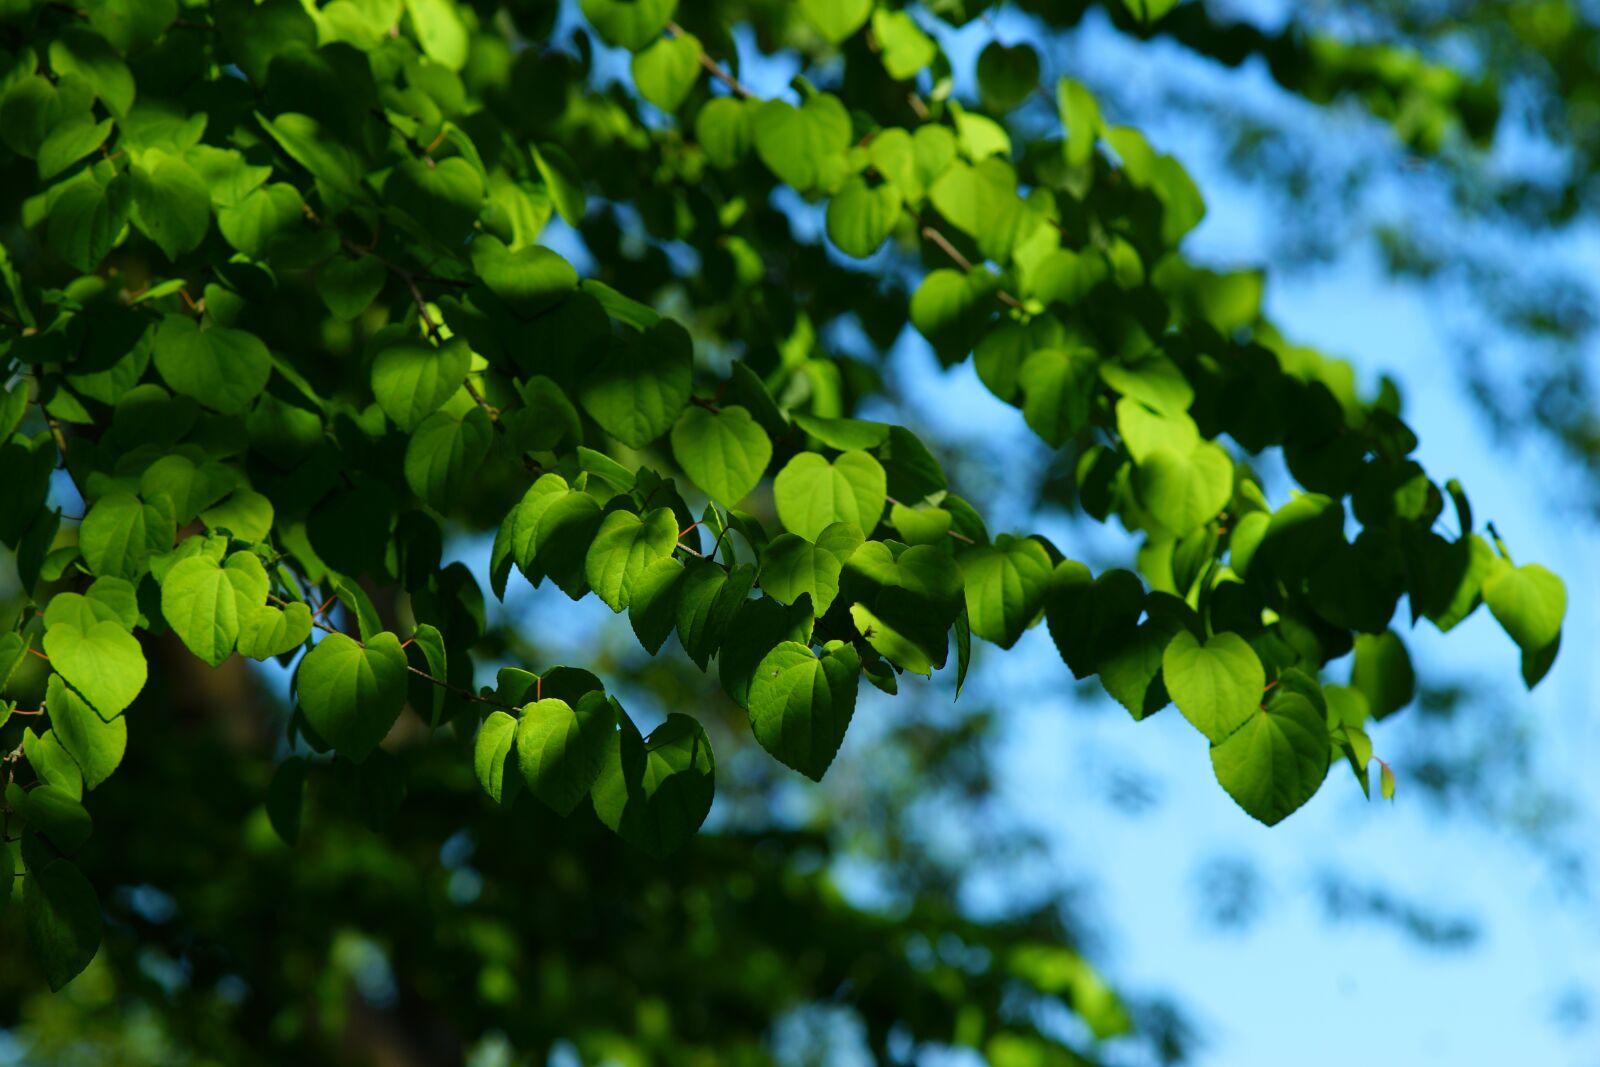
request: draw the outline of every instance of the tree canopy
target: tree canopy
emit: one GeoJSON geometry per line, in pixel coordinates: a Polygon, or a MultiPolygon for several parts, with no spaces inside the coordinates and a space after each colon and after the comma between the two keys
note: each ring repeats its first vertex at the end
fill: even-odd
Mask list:
{"type": "MultiPolygon", "coordinates": [[[[978,924],[931,904],[896,925],[842,905],[823,878],[790,879],[782,861],[808,844],[727,837],[699,845],[693,871],[667,865],[708,817],[718,774],[710,707],[720,689],[776,763],[822,781],[848,731],[862,681],[892,694],[938,672],[962,686],[978,640],[1009,650],[1031,626],[1047,626],[1067,680],[1095,677],[1135,721],[1174,707],[1207,741],[1218,785],[1263,824],[1290,817],[1335,771],[1392,794],[1368,728],[1413,700],[1406,624],[1451,629],[1484,603],[1518,649],[1531,688],[1557,657],[1567,592],[1557,575],[1513,555],[1456,481],[1423,471],[1393,383],[1366,394],[1348,364],[1292,342],[1261,313],[1262,274],[1205,270],[1180,250],[1206,204],[1181,163],[1108,115],[1079,80],[1044,77],[1036,48],[995,36],[968,71],[953,70],[942,36],[985,16],[982,2],[676,5],[672,0],[489,3],[442,0],[98,0],[79,6],[11,0],[1,5],[0,152],[1,540],[15,559],[18,609],[0,643],[7,922],[52,990],[69,983],[100,951],[108,904],[98,889],[167,862],[233,896],[246,924],[348,892],[357,877],[400,950],[448,984],[453,944],[414,937],[446,883],[412,886],[405,864],[468,825],[487,835],[482,909],[456,936],[501,965],[478,973],[483,1001],[504,1007],[530,982],[570,998],[523,1021],[536,1042],[639,995],[572,974],[570,959],[511,960],[585,893],[636,896],[631,924],[740,929],[739,908],[780,893],[790,917],[746,944],[690,942],[739,962],[674,1016],[686,1041],[734,1055],[789,998],[849,978],[895,1022],[949,1037],[1000,1011],[1012,982],[1071,1004],[1097,1037],[1131,1027],[1128,1010],[1049,924],[978,924]],[[937,438],[899,420],[882,356],[913,333],[949,368],[971,359],[979,381],[1062,458],[1072,506],[1125,532],[1138,568],[1095,571],[1038,532],[990,529],[937,438]],[[628,688],[603,662],[543,662],[487,622],[485,602],[524,580],[624,613],[643,651],[686,667],[659,722],[628,712],[628,688]],[[243,657],[292,674],[292,707],[269,782],[184,734],[173,709],[197,704],[195,662],[228,677],[243,657]],[[1006,965],[957,980],[941,968],[785,971],[778,960],[828,939],[896,954],[908,926],[928,941],[958,936],[1006,965]],[[208,874],[199,828],[171,855],[138,855],[117,840],[138,817],[193,823],[212,804],[246,826],[249,862],[208,874]],[[549,808],[538,844],[492,808],[549,808]],[[415,817],[394,817],[407,789],[448,798],[415,817]],[[793,78],[747,73],[756,56],[783,58],[793,78]],[[596,820],[622,841],[596,850],[596,820]]],[[[1283,84],[1319,100],[1357,93],[1423,152],[1488,135],[1499,106],[1492,88],[1408,53],[1216,26],[1200,4],[1127,0],[1115,23],[1227,55],[1265,54],[1283,84]]],[[[306,947],[212,925],[236,953],[211,975],[306,947]]],[[[1036,1027],[987,1034],[995,1062],[1050,1062],[1036,1027]]],[[[681,987],[693,956],[641,961],[640,990],[681,987]]],[[[261,961],[249,981],[293,987],[301,972],[261,961]]],[[[1070,24],[1087,5],[1022,4],[1043,20],[1070,24]]],[[[257,1020],[288,1048],[298,1021],[257,1020]]],[[[593,937],[604,952],[628,950],[613,930],[593,937]]]]}

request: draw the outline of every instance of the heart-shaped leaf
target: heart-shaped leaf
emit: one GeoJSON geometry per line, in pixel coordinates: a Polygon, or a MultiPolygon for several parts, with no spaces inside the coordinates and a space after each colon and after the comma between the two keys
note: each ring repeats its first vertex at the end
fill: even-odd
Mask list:
{"type": "Polygon", "coordinates": [[[644,331],[624,330],[613,342],[603,362],[584,380],[578,396],[584,408],[606,432],[630,448],[642,448],[671,428],[690,401],[694,349],[686,329],[671,320],[663,319],[644,331]]]}
{"type": "Polygon", "coordinates": [[[1217,633],[1203,644],[1186,628],[1176,634],[1166,647],[1162,658],[1163,678],[1167,691],[1182,714],[1204,735],[1214,743],[1222,742],[1254,715],[1260,703],[1266,680],[1263,666],[1249,643],[1236,633],[1217,633]]]}
{"type": "Polygon", "coordinates": [[[873,8],[873,0],[800,0],[800,9],[804,15],[830,43],[837,45],[853,35],[865,23],[873,8]]]}
{"type": "Polygon", "coordinates": [[[595,783],[609,744],[616,735],[617,707],[601,690],[587,692],[573,704],[559,698],[545,698],[523,707],[515,734],[516,756],[523,780],[535,796],[563,816],[571,812],[595,783]]]}
{"type": "Polygon", "coordinates": [[[980,96],[986,108],[996,112],[1008,112],[1020,104],[1040,85],[1040,62],[1038,53],[1033,47],[1025,43],[1008,46],[992,40],[979,54],[976,70],[980,96]]]}
{"type": "Polygon", "coordinates": [[[655,508],[641,517],[625,510],[612,511],[605,516],[586,555],[586,579],[599,598],[615,611],[620,612],[629,605],[634,584],[653,562],[671,555],[677,542],[677,521],[671,508],[655,508]]]}
{"type": "Polygon", "coordinates": [[[677,111],[697,80],[701,67],[702,51],[700,41],[691,34],[680,34],[669,38],[658,38],[632,58],[631,68],[636,88],[645,100],[668,113],[677,111]]]}
{"type": "Polygon", "coordinates": [[[1248,814],[1271,827],[1309,801],[1325,778],[1330,758],[1330,740],[1324,716],[1300,693],[1287,691],[1276,694],[1266,707],[1255,712],[1225,740],[1211,747],[1212,765],[1219,783],[1248,814]]]}
{"type": "Polygon", "coordinates": [[[59,623],[46,630],[43,645],[52,667],[91,704],[102,719],[109,720],[121,714],[139,694],[147,679],[147,665],[138,641],[117,622],[103,621],[84,629],[68,623],[59,623]]]}
{"type": "Polygon", "coordinates": [[[266,346],[255,334],[219,326],[202,330],[195,320],[183,315],[166,316],[158,329],[153,346],[155,366],[171,389],[223,414],[236,415],[244,413],[264,389],[272,372],[271,357],[266,346]]]}
{"type": "Polygon", "coordinates": [[[768,435],[743,407],[729,406],[713,412],[701,407],[687,407],[672,428],[671,441],[674,456],[687,475],[714,500],[730,508],[738,505],[754,488],[764,473],[773,453],[768,435]]]}
{"type": "Polygon", "coordinates": [[[1053,639],[1061,656],[1076,678],[1080,680],[1096,673],[1107,648],[1122,641],[1134,628],[1143,610],[1145,591],[1137,576],[1126,570],[1111,570],[1094,579],[1082,563],[1065,559],[1056,567],[1051,588],[1046,598],[1046,618],[1053,639]]]}
{"type": "Polygon", "coordinates": [[[282,609],[271,605],[260,606],[240,618],[237,651],[242,655],[259,660],[286,654],[303,645],[309,637],[313,625],[310,608],[303,603],[295,602],[282,609]]]}
{"type": "Polygon", "coordinates": [[[451,156],[440,161],[408,158],[394,168],[384,185],[384,195],[389,204],[404,212],[444,246],[458,248],[472,231],[485,198],[485,189],[482,176],[464,157],[451,156]]]}
{"type": "Polygon", "coordinates": [[[520,317],[532,318],[551,308],[576,288],[578,281],[576,269],[556,252],[541,246],[532,246],[511,250],[493,236],[483,235],[472,241],[472,264],[485,285],[520,317]]]}
{"type": "Polygon", "coordinates": [[[355,319],[367,309],[382,290],[388,275],[388,269],[382,260],[374,256],[359,256],[355,258],[333,258],[320,268],[316,277],[316,288],[325,305],[336,318],[346,321],[355,319]]]}
{"type": "Polygon", "coordinates": [[[858,258],[870,257],[892,232],[900,216],[902,200],[897,188],[889,183],[871,186],[859,176],[847,180],[830,201],[826,213],[827,235],[839,249],[847,255],[858,258]]]}
{"type": "Polygon", "coordinates": [[[379,406],[400,429],[411,432],[460,390],[470,368],[472,350],[462,339],[451,339],[437,348],[418,340],[407,340],[384,346],[373,358],[371,376],[372,389],[379,406]]]}
{"type": "Polygon", "coordinates": [[[406,482],[418,496],[439,510],[447,510],[489,453],[493,436],[492,423],[482,407],[473,407],[460,419],[444,411],[436,411],[419,425],[408,442],[404,462],[406,482]]]}
{"type": "Polygon", "coordinates": [[[258,559],[248,553],[234,553],[223,567],[206,555],[196,555],[180,561],[168,571],[161,583],[162,614],[191,652],[213,667],[219,666],[233,651],[241,633],[241,620],[255,615],[268,593],[269,581],[258,559]]]}
{"type": "Polygon", "coordinates": [[[753,731],[759,743],[779,761],[819,782],[836,755],[853,714],[861,666],[859,657],[852,645],[832,642],[819,659],[805,644],[786,640],[767,654],[757,667],[750,686],[749,709],[753,731]]]}
{"type": "Polygon", "coordinates": [[[1493,616],[1524,651],[1536,652],[1550,645],[1560,636],[1567,600],[1565,586],[1560,578],[1539,564],[1526,564],[1515,567],[1501,560],[1483,580],[1482,594],[1493,616]]]}
{"type": "Polygon", "coordinates": [[[964,582],[966,606],[972,633],[1005,648],[1011,648],[1039,614],[1052,581],[1053,571],[1049,555],[1041,544],[1033,539],[1000,535],[991,546],[975,546],[958,556],[964,582]]]}
{"type": "Polygon", "coordinates": [[[843,453],[831,462],[814,452],[801,452],[791,459],[775,479],[774,494],[779,518],[786,529],[813,542],[825,527],[836,522],[847,522],[868,533],[878,525],[886,501],[887,479],[883,467],[869,453],[852,450],[843,453]]]}
{"type": "Polygon", "coordinates": [[[752,118],[756,151],[760,158],[779,179],[800,191],[833,191],[846,176],[847,164],[845,156],[850,144],[851,124],[847,110],[836,96],[819,92],[798,108],[779,100],[769,100],[758,107],[752,118]]]}
{"type": "Polygon", "coordinates": [[[301,662],[295,681],[299,702],[311,727],[343,756],[358,764],[366,759],[389,732],[404,706],[406,696],[407,660],[396,636],[385,632],[362,645],[343,633],[330,634],[317,643],[301,662]]]}
{"type": "Polygon", "coordinates": [[[1227,452],[1214,443],[1204,442],[1186,454],[1166,448],[1157,448],[1134,468],[1134,486],[1142,505],[1166,529],[1177,536],[1183,536],[1217,516],[1233,494],[1234,465],[1227,452]]]}
{"type": "Polygon", "coordinates": [[[792,606],[802,595],[810,596],[814,611],[819,616],[825,614],[839,592],[841,574],[845,564],[864,540],[859,527],[850,522],[837,522],[826,527],[819,533],[815,544],[795,534],[782,534],[768,544],[762,554],[759,578],[762,589],[781,603],[792,606]]]}
{"type": "Polygon", "coordinates": [[[621,728],[608,737],[599,772],[591,790],[595,811],[601,821],[629,843],[658,858],[675,851],[699,828],[710,808],[714,793],[715,761],[705,729],[690,716],[674,712],[645,739],[626,716],[621,717],[621,728]]]}

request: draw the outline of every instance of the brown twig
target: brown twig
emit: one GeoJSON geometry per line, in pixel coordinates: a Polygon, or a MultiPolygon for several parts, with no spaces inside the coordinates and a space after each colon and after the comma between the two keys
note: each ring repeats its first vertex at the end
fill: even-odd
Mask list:
{"type": "MultiPolygon", "coordinates": [[[[741,83],[728,71],[711,58],[702,48],[699,57],[701,66],[717,79],[722,82],[736,95],[744,99],[755,99],[755,94],[741,83]]],[[[688,34],[676,22],[670,21],[666,25],[666,30],[669,36],[674,38],[688,34]]]]}

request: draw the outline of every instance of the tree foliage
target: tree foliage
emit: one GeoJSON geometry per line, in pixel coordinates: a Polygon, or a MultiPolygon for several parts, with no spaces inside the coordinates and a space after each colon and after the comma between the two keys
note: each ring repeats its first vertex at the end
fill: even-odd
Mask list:
{"type": "MultiPolygon", "coordinates": [[[[748,13],[760,40],[819,63],[767,99],[743,83],[726,11],[657,0],[583,0],[581,15],[605,49],[559,47],[553,6],[400,0],[29,3],[7,4],[0,118],[5,196],[0,540],[12,550],[26,605],[0,644],[7,842],[32,954],[55,989],[94,958],[102,914],[77,858],[93,852],[94,796],[139,742],[152,645],[168,633],[211,668],[237,655],[293,668],[295,705],[284,762],[265,800],[285,841],[300,835],[300,795],[321,776],[354,775],[366,803],[398,787],[384,742],[404,716],[436,732],[499,806],[524,790],[562,815],[583,807],[645,857],[682,848],[711,810],[717,761],[694,701],[643,730],[591,664],[522,663],[483,686],[486,590],[442,548],[462,531],[488,530],[488,595],[526,579],[625,613],[645,650],[681,652],[745,710],[755,740],[783,765],[821,780],[847,732],[862,681],[895,693],[906,675],[967,674],[975,638],[1008,649],[1042,620],[1073,677],[1095,676],[1136,721],[1175,705],[1209,741],[1218,783],[1255,819],[1276,824],[1311,798],[1337,758],[1369,789],[1369,723],[1408,704],[1414,680],[1399,625],[1455,626],[1483,601],[1521,650],[1527,686],[1544,677],[1559,647],[1565,587],[1474,520],[1464,489],[1423,472],[1393,385],[1363,396],[1348,365],[1287,341],[1260,313],[1261,276],[1200,269],[1179,248],[1206,209],[1182,164],[1106,116],[1082,84],[1039,85],[1040,57],[1026,44],[992,46],[977,59],[978,100],[959,100],[933,21],[962,25],[979,12],[957,3],[919,12],[841,0],[758,6],[748,13]],[[1139,571],[1094,572],[1039,533],[992,531],[913,430],[870,418],[886,387],[875,358],[910,328],[950,367],[972,358],[981,383],[1072,465],[1078,507],[1137,539],[1139,571]],[[817,212],[828,246],[799,244],[788,212],[817,212]],[[1297,490],[1272,501],[1256,466],[1284,463],[1297,490]],[[1346,687],[1324,667],[1354,652],[1346,687]],[[1048,124],[1007,115],[1042,103],[1048,124]]],[[[1042,992],[1076,989],[1080,964],[1021,955],[1042,992]]],[[[1117,15],[1155,26],[1172,5],[1149,2],[1117,15]]],[[[1393,76],[1351,60],[1356,80],[1393,76]]]]}

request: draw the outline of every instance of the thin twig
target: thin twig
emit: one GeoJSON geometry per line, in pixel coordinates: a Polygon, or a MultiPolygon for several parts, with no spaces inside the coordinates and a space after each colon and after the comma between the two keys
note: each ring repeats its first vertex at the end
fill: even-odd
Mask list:
{"type": "MultiPolygon", "coordinates": [[[[753,99],[756,95],[741,83],[728,71],[711,58],[702,47],[699,57],[701,66],[717,79],[722,82],[735,94],[744,99],[753,99]]],[[[669,36],[674,38],[688,34],[675,22],[669,21],[666,25],[666,30],[669,36]]]]}

